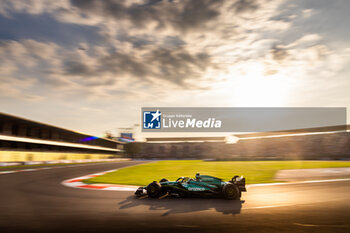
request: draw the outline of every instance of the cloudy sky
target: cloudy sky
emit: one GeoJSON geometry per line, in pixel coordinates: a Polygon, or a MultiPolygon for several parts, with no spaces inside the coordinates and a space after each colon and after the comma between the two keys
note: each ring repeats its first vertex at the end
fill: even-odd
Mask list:
{"type": "Polygon", "coordinates": [[[0,111],[100,136],[106,129],[115,132],[118,127],[129,127],[140,122],[140,108],[156,106],[170,107],[181,106],[220,106],[224,107],[245,106],[281,106],[292,107],[333,106],[350,107],[350,29],[350,0],[150,0],[17,0],[0,0],[0,111]]]}

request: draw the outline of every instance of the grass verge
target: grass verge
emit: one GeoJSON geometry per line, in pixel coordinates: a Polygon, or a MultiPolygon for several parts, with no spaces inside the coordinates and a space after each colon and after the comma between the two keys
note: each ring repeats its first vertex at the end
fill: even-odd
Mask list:
{"type": "Polygon", "coordinates": [[[194,177],[197,172],[218,177],[227,180],[231,179],[234,175],[242,175],[246,177],[248,184],[277,182],[279,182],[273,179],[278,170],[287,169],[327,168],[342,167],[350,167],[350,162],[344,161],[218,161],[210,162],[198,160],[179,160],[174,161],[162,161],[144,164],[125,168],[93,178],[83,181],[87,183],[106,183],[117,184],[140,185],[146,185],[155,180],[160,180],[161,178],[165,178],[169,180],[174,180],[181,176],[185,176],[194,177]]]}

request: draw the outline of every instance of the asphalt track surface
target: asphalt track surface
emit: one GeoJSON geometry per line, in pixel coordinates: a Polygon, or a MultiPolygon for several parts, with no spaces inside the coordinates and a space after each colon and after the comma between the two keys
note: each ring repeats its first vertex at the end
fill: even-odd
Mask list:
{"type": "Polygon", "coordinates": [[[350,181],[330,182],[273,186],[251,187],[242,195],[242,201],[232,201],[220,199],[204,198],[190,198],[138,199],[134,197],[132,192],[124,192],[78,189],[67,187],[60,184],[63,180],[98,172],[138,164],[144,162],[131,161],[111,163],[94,164],[78,167],[67,167],[45,170],[7,174],[0,175],[0,232],[138,232],[264,232],[268,233],[275,232],[350,232],[350,181]]]}

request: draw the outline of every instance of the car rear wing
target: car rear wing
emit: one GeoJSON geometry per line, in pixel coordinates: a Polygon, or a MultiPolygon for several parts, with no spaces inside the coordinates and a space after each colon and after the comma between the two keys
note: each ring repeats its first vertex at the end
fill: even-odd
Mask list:
{"type": "Polygon", "coordinates": [[[246,192],[246,186],[245,188],[246,180],[243,176],[238,177],[240,176],[234,176],[231,181],[233,183],[237,185],[241,192],[246,192]]]}

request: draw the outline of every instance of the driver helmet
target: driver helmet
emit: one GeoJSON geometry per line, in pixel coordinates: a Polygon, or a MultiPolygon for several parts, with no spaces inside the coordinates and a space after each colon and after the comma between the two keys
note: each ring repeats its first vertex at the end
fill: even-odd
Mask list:
{"type": "Polygon", "coordinates": [[[196,180],[199,180],[200,178],[200,173],[196,173],[196,180]]]}

